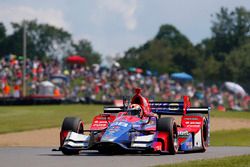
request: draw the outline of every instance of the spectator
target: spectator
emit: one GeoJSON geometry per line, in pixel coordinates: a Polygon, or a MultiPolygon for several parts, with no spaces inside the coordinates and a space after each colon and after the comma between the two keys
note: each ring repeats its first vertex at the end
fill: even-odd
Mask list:
{"type": "MultiPolygon", "coordinates": [[[[71,81],[69,85],[64,85],[60,86],[60,90],[55,89],[54,93],[57,97],[63,93],[59,92],[62,91],[66,98],[76,98],[74,99],[84,98],[88,102],[99,100],[104,101],[117,99],[121,99],[121,96],[126,95],[131,95],[133,87],[139,87],[143,88],[143,94],[151,99],[169,101],[181,100],[183,95],[187,95],[191,97],[195,106],[199,106],[203,105],[207,106],[211,106],[215,108],[219,106],[225,106],[230,109],[240,109],[249,110],[250,97],[247,95],[243,98],[225,91],[219,90],[217,85],[209,86],[205,86],[199,83],[197,87],[194,83],[184,83],[172,81],[169,78],[167,74],[159,75],[153,75],[147,72],[146,75],[139,73],[129,71],[113,65],[111,68],[104,68],[96,64],[91,67],[78,65],[64,66],[56,59],[41,61],[37,59],[31,60],[27,59],[26,74],[27,91],[28,89],[30,94],[37,94],[37,86],[42,81],[48,80],[51,76],[56,75],[63,74],[68,77],[71,81]]],[[[0,79],[2,91],[4,96],[11,96],[11,87],[13,87],[13,97],[18,98],[21,94],[22,79],[23,75],[22,70],[22,61],[19,61],[16,56],[12,56],[8,59],[4,58],[0,59],[0,79]]]]}

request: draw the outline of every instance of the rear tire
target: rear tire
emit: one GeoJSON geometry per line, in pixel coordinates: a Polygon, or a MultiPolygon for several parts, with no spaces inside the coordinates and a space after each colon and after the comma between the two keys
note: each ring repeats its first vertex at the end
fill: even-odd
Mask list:
{"type": "MultiPolygon", "coordinates": [[[[84,128],[83,129],[83,124],[80,118],[76,117],[68,117],[64,118],[64,119],[63,123],[61,127],[61,131],[68,131],[77,133],[82,134],[83,134],[84,128]]],[[[64,155],[77,155],[79,154],[79,150],[68,149],[64,147],[62,147],[62,151],[64,155]]],[[[62,144],[64,142],[63,140],[62,144]]]]}
{"type": "Polygon", "coordinates": [[[169,133],[167,142],[168,146],[168,150],[169,154],[173,155],[177,153],[178,151],[178,138],[177,125],[174,118],[168,117],[164,117],[166,118],[160,118],[157,122],[157,131],[168,133],[169,133]]]}
{"type": "Polygon", "coordinates": [[[201,152],[205,152],[208,146],[208,121],[206,117],[204,117],[203,120],[202,135],[202,148],[201,152]]]}

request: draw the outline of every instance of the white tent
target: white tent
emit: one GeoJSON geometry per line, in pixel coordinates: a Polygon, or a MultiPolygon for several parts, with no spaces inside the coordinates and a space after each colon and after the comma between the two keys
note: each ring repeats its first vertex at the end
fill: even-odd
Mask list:
{"type": "Polygon", "coordinates": [[[55,86],[52,82],[48,81],[44,81],[40,83],[38,89],[38,94],[41,95],[47,95],[45,96],[49,95],[53,95],[54,94],[54,90],[55,86]]]}
{"type": "Polygon", "coordinates": [[[38,85],[46,87],[54,87],[55,86],[52,82],[48,81],[43,81],[38,85]]]}

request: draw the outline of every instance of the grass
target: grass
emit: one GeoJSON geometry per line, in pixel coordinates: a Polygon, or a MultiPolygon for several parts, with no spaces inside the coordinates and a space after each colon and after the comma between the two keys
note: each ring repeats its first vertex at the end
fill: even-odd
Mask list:
{"type": "Polygon", "coordinates": [[[201,167],[199,166],[206,167],[242,167],[249,167],[250,165],[250,155],[243,155],[241,156],[235,156],[223,158],[218,159],[202,160],[191,161],[183,163],[172,164],[166,165],[162,165],[156,167],[201,167]]]}
{"type": "MultiPolygon", "coordinates": [[[[82,118],[85,123],[91,123],[94,116],[103,111],[103,105],[83,105],[79,104],[77,105],[50,105],[28,106],[6,106],[0,107],[0,133],[16,132],[21,131],[37,129],[56,127],[60,127],[62,122],[63,118],[67,116],[78,116],[82,118]]],[[[211,117],[230,118],[235,118],[250,119],[250,112],[224,112],[212,111],[211,117]]],[[[217,133],[215,133],[215,136],[220,135],[217,133]]]]}
{"type": "Polygon", "coordinates": [[[49,105],[45,106],[20,106],[4,107],[0,107],[0,133],[16,132],[21,131],[36,129],[48,128],[55,127],[60,127],[64,117],[69,116],[77,116],[82,118],[85,123],[91,123],[93,117],[99,113],[103,111],[103,106],[99,105],[49,105]]]}
{"type": "Polygon", "coordinates": [[[214,118],[212,117],[221,118],[234,118],[245,119],[249,119],[250,121],[250,112],[246,112],[234,111],[221,112],[216,110],[212,110],[211,113],[211,117],[214,118]]]}
{"type": "Polygon", "coordinates": [[[250,129],[241,129],[239,130],[226,130],[216,131],[211,133],[211,146],[250,146],[250,129]]]}

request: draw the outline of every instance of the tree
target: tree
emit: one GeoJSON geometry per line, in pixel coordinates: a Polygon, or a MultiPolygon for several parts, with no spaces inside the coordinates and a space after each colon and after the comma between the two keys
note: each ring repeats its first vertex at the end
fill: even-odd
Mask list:
{"type": "Polygon", "coordinates": [[[0,52],[1,56],[4,51],[4,47],[5,49],[4,45],[4,41],[6,38],[6,29],[3,23],[0,23],[0,52]]]}
{"type": "Polygon", "coordinates": [[[187,37],[182,34],[172,25],[166,24],[161,26],[158,33],[157,34],[155,38],[155,40],[162,40],[166,45],[170,45],[170,47],[175,48],[181,48],[185,47],[190,46],[192,45],[190,41],[189,41],[187,37]]]}
{"type": "Polygon", "coordinates": [[[87,62],[89,65],[96,64],[94,63],[99,64],[101,63],[101,55],[93,50],[91,43],[87,40],[81,40],[76,44],[74,44],[75,54],[85,57],[87,60],[87,62]]]}
{"type": "Polygon", "coordinates": [[[21,23],[12,23],[12,26],[14,30],[13,34],[7,36],[5,40],[4,41],[4,49],[1,54],[8,54],[12,53],[18,55],[22,55],[23,34],[23,30],[24,24],[26,25],[27,29],[27,56],[32,59],[35,57],[43,58],[48,56],[49,57],[62,57],[68,55],[73,50],[71,36],[72,35],[60,28],[57,28],[53,26],[46,24],[38,24],[36,20],[32,20],[34,21],[24,21],[20,24],[21,23]]]}
{"type": "Polygon", "coordinates": [[[239,47],[240,45],[244,44],[249,37],[250,33],[250,12],[248,11],[243,7],[238,7],[240,8],[235,8],[235,10],[230,12],[227,8],[221,8],[220,13],[217,13],[214,21],[212,21],[212,29],[211,27],[212,32],[213,52],[216,57],[218,61],[224,61],[225,58],[223,53],[227,54],[235,48],[239,47]]]}
{"type": "Polygon", "coordinates": [[[6,29],[3,23],[0,23],[0,42],[4,40],[6,37],[6,29]]]}
{"type": "Polygon", "coordinates": [[[189,42],[188,38],[181,33],[174,26],[166,24],[161,26],[159,30],[154,39],[147,42],[143,45],[138,48],[133,47],[129,49],[129,50],[125,52],[125,56],[119,60],[121,65],[126,68],[133,66],[138,67],[145,69],[156,70],[161,73],[170,73],[178,71],[184,71],[192,74],[194,71],[193,69],[197,68],[198,62],[200,61],[200,57],[190,41],[189,42]]]}
{"type": "Polygon", "coordinates": [[[224,67],[225,69],[225,73],[228,75],[225,75],[225,80],[231,80],[237,82],[244,83],[249,82],[250,74],[250,54],[249,56],[250,50],[250,40],[249,42],[238,48],[232,51],[226,58],[224,67]]]}
{"type": "Polygon", "coordinates": [[[226,8],[221,8],[218,14],[217,12],[213,21],[211,29],[212,33],[212,37],[204,39],[201,43],[196,46],[196,48],[202,57],[202,64],[201,68],[203,72],[204,76],[200,77],[207,81],[220,81],[231,80],[238,81],[243,80],[243,75],[242,70],[247,70],[243,64],[238,62],[247,61],[247,54],[242,54],[242,49],[238,50],[249,41],[250,37],[250,12],[242,7],[238,7],[231,11],[226,8]],[[241,70],[241,75],[239,71],[241,70]]]}

